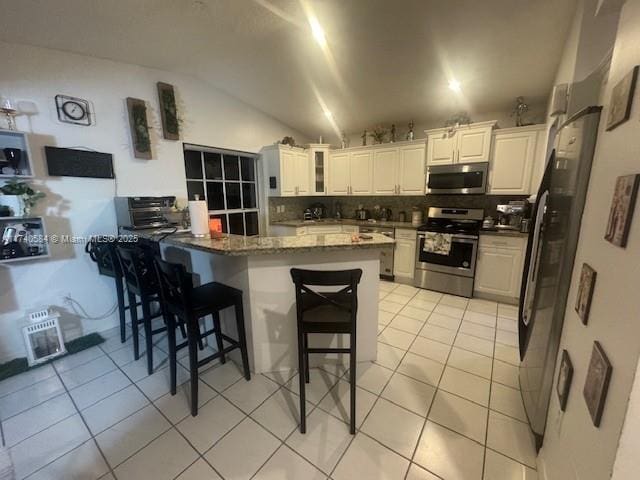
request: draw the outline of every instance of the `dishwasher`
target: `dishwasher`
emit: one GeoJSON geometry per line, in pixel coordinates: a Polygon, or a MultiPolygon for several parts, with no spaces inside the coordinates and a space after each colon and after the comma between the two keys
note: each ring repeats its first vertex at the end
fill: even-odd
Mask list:
{"type": "MultiPolygon", "coordinates": [[[[394,248],[385,248],[380,250],[380,277],[386,280],[393,280],[394,278],[393,272],[394,264],[394,248]]],[[[361,233],[377,233],[393,239],[395,236],[394,228],[390,227],[368,226],[360,226],[359,231],[361,233]]]]}

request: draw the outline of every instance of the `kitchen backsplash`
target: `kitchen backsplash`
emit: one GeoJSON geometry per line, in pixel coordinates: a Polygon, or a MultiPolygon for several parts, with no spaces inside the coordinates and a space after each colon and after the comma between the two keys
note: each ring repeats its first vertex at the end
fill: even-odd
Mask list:
{"type": "Polygon", "coordinates": [[[523,200],[529,196],[465,195],[419,195],[417,196],[368,196],[276,197],[269,197],[269,217],[271,222],[301,219],[306,208],[316,203],[322,203],[327,209],[327,217],[334,217],[337,203],[341,204],[342,213],[344,218],[354,218],[356,209],[361,205],[372,213],[375,205],[392,209],[392,220],[398,220],[399,211],[405,211],[409,222],[413,207],[419,207],[426,215],[426,209],[431,206],[437,206],[467,208],[484,208],[485,216],[490,215],[495,218],[496,206],[512,200],[523,200]],[[277,206],[284,206],[284,212],[277,212],[277,206]]]}

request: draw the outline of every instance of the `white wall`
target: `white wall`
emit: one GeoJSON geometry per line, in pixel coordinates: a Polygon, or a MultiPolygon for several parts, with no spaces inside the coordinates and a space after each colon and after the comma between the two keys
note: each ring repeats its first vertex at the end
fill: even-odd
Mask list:
{"type": "MultiPolygon", "coordinates": [[[[619,175],[640,174],[640,137],[637,130],[640,117],[640,89],[636,89],[630,120],[608,133],[605,129],[612,88],[636,65],[640,64],[640,0],[628,0],[621,13],[608,82],[601,93],[601,102],[604,107],[572,279],[560,348],[569,350],[575,371],[565,414],[560,411],[556,393],[552,393],[544,444],[538,459],[542,478],[549,480],[602,480],[610,478],[633,383],[640,353],[640,297],[637,292],[640,275],[640,209],[636,209],[627,247],[619,248],[603,240],[615,181],[619,175]],[[593,427],[582,393],[594,339],[601,343],[613,367],[613,372],[600,428],[593,427]],[[597,271],[597,280],[588,326],[583,326],[574,309],[580,270],[584,261],[588,263],[597,271]]],[[[639,478],[637,458],[638,433],[629,422],[629,430],[622,445],[635,445],[633,454],[627,446],[626,462],[620,459],[620,479],[639,478]],[[636,466],[634,471],[628,464],[630,455],[636,466]],[[635,472],[626,477],[624,472],[635,472]]],[[[640,385],[635,392],[634,403],[640,403],[640,385]]]]}
{"type": "MultiPolygon", "coordinates": [[[[189,76],[52,50],[0,42],[0,64],[5,65],[0,76],[0,94],[35,103],[38,114],[18,117],[18,129],[32,133],[31,140],[37,178],[34,183],[48,195],[34,213],[45,215],[49,233],[87,235],[116,232],[113,204],[114,195],[175,195],[185,200],[186,190],[181,142],[162,140],[155,82],[162,81],[175,85],[180,116],[183,121],[181,138],[184,142],[256,152],[263,146],[290,134],[304,140],[304,136],[263,113],[189,76]],[[113,154],[117,183],[111,180],[47,177],[43,153],[43,145],[67,147],[81,146],[113,154]],[[153,160],[136,160],[132,155],[126,112],[125,97],[146,99],[152,136],[153,160]],[[53,97],[60,93],[86,98],[94,103],[97,124],[90,127],[75,126],[58,122],[53,97]]],[[[64,308],[62,296],[68,294],[81,303],[92,317],[107,312],[115,304],[115,291],[111,279],[98,276],[95,266],[83,252],[84,245],[52,247],[53,258],[0,267],[0,361],[24,355],[23,343],[18,327],[27,310],[40,306],[54,305],[64,308]]],[[[115,313],[102,321],[81,321],[67,313],[64,321],[67,338],[117,325],[115,313]]]]}

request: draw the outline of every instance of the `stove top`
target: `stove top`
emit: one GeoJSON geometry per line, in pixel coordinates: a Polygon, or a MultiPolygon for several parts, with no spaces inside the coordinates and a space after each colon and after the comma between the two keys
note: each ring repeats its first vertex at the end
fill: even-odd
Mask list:
{"type": "Polygon", "coordinates": [[[440,207],[430,207],[428,213],[427,223],[417,228],[418,231],[426,231],[440,233],[457,234],[478,235],[484,215],[484,209],[468,209],[440,207]]]}

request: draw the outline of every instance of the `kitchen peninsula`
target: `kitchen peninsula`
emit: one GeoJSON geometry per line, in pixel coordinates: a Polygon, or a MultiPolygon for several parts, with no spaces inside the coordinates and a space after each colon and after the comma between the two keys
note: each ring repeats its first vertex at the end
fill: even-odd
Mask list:
{"type": "MultiPolygon", "coordinates": [[[[376,342],[378,323],[379,257],[381,248],[392,248],[394,241],[382,235],[372,234],[370,240],[347,234],[320,235],[288,236],[275,237],[226,235],[219,239],[200,239],[185,235],[173,235],[161,240],[162,255],[168,260],[182,263],[190,271],[194,273],[200,283],[218,281],[242,290],[244,294],[244,311],[251,368],[255,373],[293,369],[297,364],[297,353],[295,293],[289,272],[292,267],[323,270],[342,270],[360,268],[364,271],[358,288],[357,347],[358,361],[375,360],[377,352],[376,342]]],[[[347,345],[348,339],[335,336],[314,335],[310,338],[311,346],[347,345]]],[[[311,364],[322,363],[322,355],[311,355],[311,364]]],[[[233,322],[229,321],[224,326],[231,327],[233,322]]],[[[236,333],[229,328],[231,337],[236,333]]],[[[223,322],[227,312],[222,313],[223,322]]]]}

